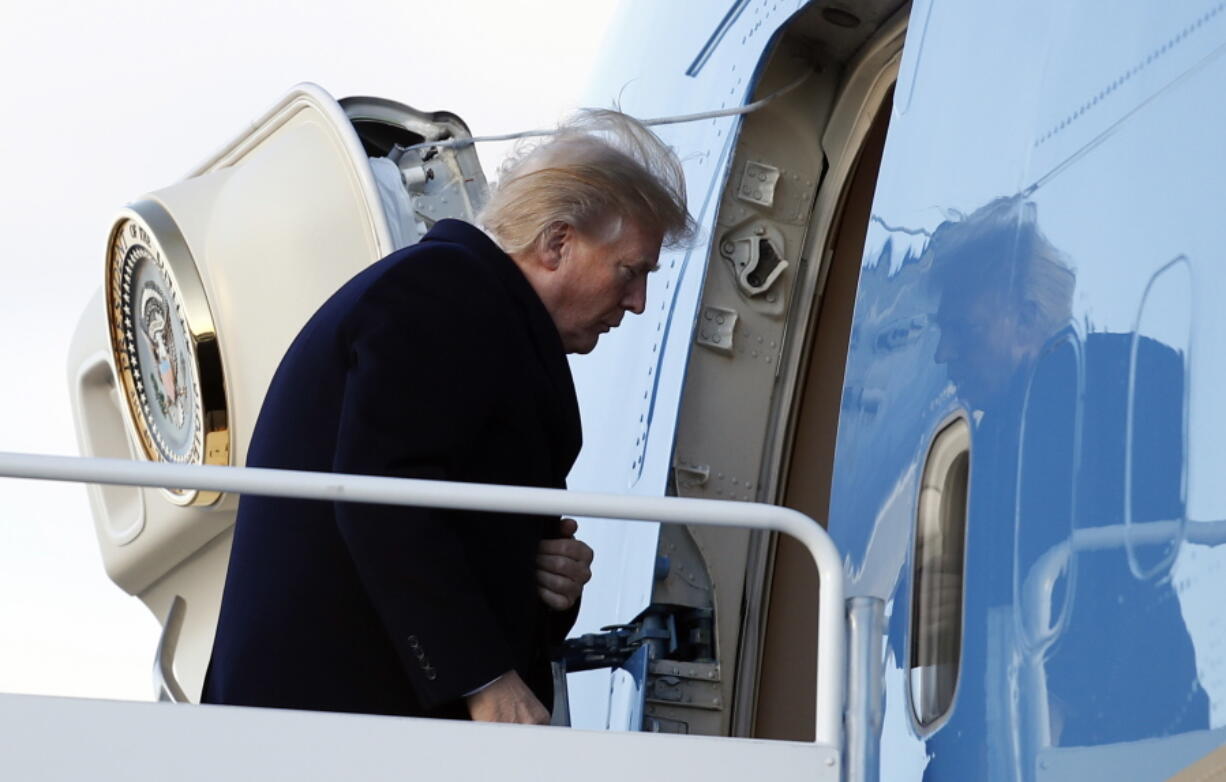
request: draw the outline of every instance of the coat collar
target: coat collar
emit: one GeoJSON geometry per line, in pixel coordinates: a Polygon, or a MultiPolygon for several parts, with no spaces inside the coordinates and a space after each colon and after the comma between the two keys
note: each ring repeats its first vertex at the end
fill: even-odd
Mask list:
{"type": "Polygon", "coordinates": [[[486,263],[524,315],[533,339],[533,347],[555,393],[564,425],[557,435],[560,439],[564,456],[561,471],[563,479],[576,458],[582,442],[579,411],[573,379],[562,341],[550,314],[514,260],[502,250],[485,231],[469,223],[454,219],[439,220],[423,238],[422,242],[440,241],[460,245],[473,252],[486,263]]]}

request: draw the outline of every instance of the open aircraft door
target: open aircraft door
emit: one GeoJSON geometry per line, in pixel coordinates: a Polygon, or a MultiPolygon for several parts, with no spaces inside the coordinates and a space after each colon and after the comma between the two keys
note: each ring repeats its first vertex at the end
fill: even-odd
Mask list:
{"type": "MultiPolygon", "coordinates": [[[[487,185],[473,148],[405,150],[422,141],[469,136],[461,119],[446,113],[427,114],[381,98],[350,98],[337,102],[317,85],[298,85],[247,130],[179,182],[136,199],[115,219],[108,242],[104,284],[82,315],[70,348],[69,379],[79,445],[83,456],[130,458],[181,464],[242,465],[263,397],[283,353],[312,313],[351,276],[395,249],[414,243],[438,218],[472,218],[487,198],[487,185]]],[[[89,496],[106,572],[122,589],[141,598],[166,625],[159,653],[162,665],[177,672],[182,698],[198,700],[215,629],[238,498],[216,492],[89,486],[89,496]]]]}

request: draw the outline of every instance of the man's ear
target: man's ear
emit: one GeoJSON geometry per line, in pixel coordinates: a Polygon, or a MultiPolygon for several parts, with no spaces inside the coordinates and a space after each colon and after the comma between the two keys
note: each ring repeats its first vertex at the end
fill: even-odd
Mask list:
{"type": "Polygon", "coordinates": [[[543,265],[551,271],[557,270],[560,266],[568,247],[573,229],[566,223],[558,221],[552,224],[547,228],[542,238],[541,260],[543,265]]]}

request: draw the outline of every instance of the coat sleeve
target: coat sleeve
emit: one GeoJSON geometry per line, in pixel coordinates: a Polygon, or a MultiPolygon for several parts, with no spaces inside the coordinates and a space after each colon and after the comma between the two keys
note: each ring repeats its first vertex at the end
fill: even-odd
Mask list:
{"type": "MultiPolygon", "coordinates": [[[[493,281],[463,274],[467,259],[444,257],[438,261],[422,259],[422,269],[438,273],[415,273],[407,280],[380,282],[363,297],[346,330],[349,362],[333,466],[336,472],[447,480],[457,477],[457,465],[493,414],[497,398],[496,313],[506,308],[493,281]]],[[[364,586],[383,623],[422,706],[428,709],[458,698],[513,668],[511,649],[490,610],[461,542],[468,515],[454,511],[338,502],[337,523],[364,586]]]]}
{"type": "Polygon", "coordinates": [[[562,611],[549,610],[548,626],[549,642],[556,647],[564,643],[575,623],[581,607],[582,598],[580,597],[571,607],[562,611]]]}

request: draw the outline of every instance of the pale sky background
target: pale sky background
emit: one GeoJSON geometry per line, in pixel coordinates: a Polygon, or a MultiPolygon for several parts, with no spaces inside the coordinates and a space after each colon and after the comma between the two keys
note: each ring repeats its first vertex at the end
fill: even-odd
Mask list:
{"type": "MultiPolygon", "coordinates": [[[[0,354],[5,366],[0,392],[0,451],[77,454],[67,390],[66,357],[70,337],[84,305],[102,281],[104,242],[113,214],[128,201],[173,182],[238,133],[298,81],[315,81],[336,97],[359,94],[390,98],[423,110],[449,110],[462,116],[477,135],[549,126],[579,101],[619,0],[389,2],[231,2],[47,2],[0,6],[0,71],[4,98],[0,136],[0,219],[7,250],[0,267],[0,354]]],[[[141,602],[113,586],[102,569],[84,486],[0,479],[0,692],[133,699],[151,698],[151,664],[159,626],[141,602]]],[[[488,174],[506,146],[480,149],[488,174]]]]}

